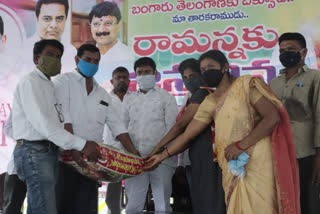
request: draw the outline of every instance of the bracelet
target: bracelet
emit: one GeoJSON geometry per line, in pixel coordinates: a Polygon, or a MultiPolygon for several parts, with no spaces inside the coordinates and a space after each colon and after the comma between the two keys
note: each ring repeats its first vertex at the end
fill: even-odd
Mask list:
{"type": "Polygon", "coordinates": [[[241,148],[239,145],[240,141],[237,141],[235,144],[235,145],[237,149],[242,151],[246,151],[246,149],[241,148]]]}
{"type": "Polygon", "coordinates": [[[168,155],[168,157],[172,157],[171,156],[168,150],[168,147],[165,148],[165,149],[168,155]]]}

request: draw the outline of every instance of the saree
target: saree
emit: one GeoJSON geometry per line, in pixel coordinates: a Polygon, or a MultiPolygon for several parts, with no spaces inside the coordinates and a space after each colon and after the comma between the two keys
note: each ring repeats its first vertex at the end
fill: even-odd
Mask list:
{"type": "Polygon", "coordinates": [[[213,119],[215,122],[215,140],[218,162],[223,172],[223,186],[225,193],[225,199],[228,214],[299,214],[300,212],[298,171],[293,139],[288,116],[284,107],[277,97],[265,83],[259,78],[248,75],[244,75],[235,80],[223,96],[216,100],[212,95],[207,97],[200,107],[194,119],[207,123],[213,119]],[[246,171],[246,175],[241,179],[228,172],[228,162],[224,156],[224,151],[227,146],[244,138],[251,132],[260,119],[259,115],[252,106],[263,96],[276,106],[279,112],[281,119],[273,130],[271,135],[262,139],[252,146],[246,151],[250,157],[248,164],[245,167],[246,171]]]}

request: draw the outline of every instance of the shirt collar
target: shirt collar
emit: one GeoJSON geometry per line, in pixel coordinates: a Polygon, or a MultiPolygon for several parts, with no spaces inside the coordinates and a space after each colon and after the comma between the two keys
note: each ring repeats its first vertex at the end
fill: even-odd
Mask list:
{"type": "MultiPolygon", "coordinates": [[[[74,69],[73,72],[75,75],[77,79],[77,80],[81,81],[85,81],[85,77],[84,77],[79,73],[77,69],[74,69]]],[[[98,85],[95,79],[93,77],[92,80],[93,78],[93,82],[94,88],[97,84],[98,85]]]]}
{"type": "Polygon", "coordinates": [[[48,81],[52,81],[49,79],[48,78],[48,77],[36,67],[35,66],[34,71],[43,79],[48,81]]]}
{"type": "MultiPolygon", "coordinates": [[[[310,71],[309,70],[308,66],[305,64],[305,65],[299,68],[297,73],[306,72],[310,71]]],[[[281,75],[285,74],[285,68],[280,70],[280,75],[281,75]]]]}

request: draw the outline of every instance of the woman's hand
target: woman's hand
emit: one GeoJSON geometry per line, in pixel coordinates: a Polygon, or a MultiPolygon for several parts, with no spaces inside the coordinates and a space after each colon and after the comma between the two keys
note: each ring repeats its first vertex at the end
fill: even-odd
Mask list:
{"type": "Polygon", "coordinates": [[[245,147],[240,145],[242,144],[238,142],[236,142],[231,144],[225,148],[225,157],[227,160],[228,161],[237,159],[237,158],[243,151],[244,153],[246,149],[240,150],[237,146],[236,144],[238,143],[238,147],[239,145],[241,149],[245,147]]]}
{"type": "Polygon", "coordinates": [[[162,161],[167,157],[166,153],[162,152],[161,153],[154,155],[146,160],[145,162],[144,171],[151,171],[155,169],[161,162],[162,161]]]}
{"type": "Polygon", "coordinates": [[[148,156],[144,158],[145,162],[147,160],[154,155],[161,153],[163,150],[163,148],[160,148],[156,145],[153,149],[151,153],[147,155],[148,156]]]}

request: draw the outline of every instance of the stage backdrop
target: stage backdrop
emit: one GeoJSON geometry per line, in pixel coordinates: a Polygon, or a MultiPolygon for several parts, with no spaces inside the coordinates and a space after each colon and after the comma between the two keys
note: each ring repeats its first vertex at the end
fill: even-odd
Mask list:
{"type": "Polygon", "coordinates": [[[33,69],[32,53],[33,44],[40,39],[49,38],[55,38],[61,41],[65,47],[65,53],[62,60],[63,66],[62,72],[71,72],[75,67],[74,57],[76,53],[76,48],[85,43],[96,44],[100,49],[106,44],[114,44],[103,50],[99,70],[95,79],[109,91],[112,89],[109,81],[114,68],[121,66],[127,67],[130,72],[131,81],[130,90],[136,90],[137,86],[133,69],[134,60],[144,56],[152,57],[156,61],[159,74],[157,84],[175,96],[179,106],[186,91],[177,68],[181,61],[188,58],[198,58],[200,54],[208,50],[215,49],[223,51],[229,59],[231,66],[231,71],[234,76],[249,74],[260,76],[267,82],[274,78],[282,67],[279,62],[279,53],[277,39],[283,32],[301,32],[307,40],[308,55],[306,61],[311,68],[318,68],[319,64],[320,34],[320,0],[314,0],[170,0],[166,1],[160,0],[117,0],[113,1],[116,6],[111,16],[95,17],[89,23],[89,14],[94,6],[103,2],[103,0],[69,0],[67,11],[66,6],[59,4],[44,4],[36,10],[37,0],[0,0],[0,15],[3,21],[4,33],[0,37],[0,173],[5,172],[15,143],[4,135],[3,128],[11,109],[13,93],[18,80],[33,69]],[[116,11],[119,7],[121,17],[115,18],[116,11]],[[103,32],[105,36],[97,36],[103,32]]]}

